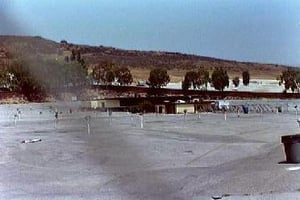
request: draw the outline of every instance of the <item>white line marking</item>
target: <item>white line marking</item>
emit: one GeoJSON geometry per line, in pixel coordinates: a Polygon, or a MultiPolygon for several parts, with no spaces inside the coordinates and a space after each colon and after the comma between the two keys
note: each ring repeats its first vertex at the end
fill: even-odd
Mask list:
{"type": "Polygon", "coordinates": [[[296,166],[298,167],[292,167],[286,168],[286,170],[291,171],[293,171],[300,170],[300,166],[296,166]]]}

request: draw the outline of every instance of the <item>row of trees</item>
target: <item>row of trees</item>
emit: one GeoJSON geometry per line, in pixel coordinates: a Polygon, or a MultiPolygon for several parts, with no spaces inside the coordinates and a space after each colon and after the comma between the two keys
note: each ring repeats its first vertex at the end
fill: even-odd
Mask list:
{"type": "MultiPolygon", "coordinates": [[[[12,91],[18,92],[24,95],[29,101],[41,100],[46,96],[47,92],[55,91],[57,89],[61,89],[73,87],[78,88],[86,85],[90,82],[94,82],[104,84],[112,84],[113,82],[117,82],[121,85],[130,85],[133,81],[133,77],[128,67],[119,67],[109,61],[104,61],[93,67],[93,70],[90,76],[88,76],[88,70],[82,58],[77,54],[78,59],[73,59],[63,62],[59,62],[55,60],[36,59],[18,60],[14,60],[7,66],[0,68],[0,86],[4,86],[12,91]]],[[[223,91],[227,87],[229,86],[229,77],[226,70],[223,68],[216,68],[211,74],[204,68],[199,68],[199,69],[186,72],[182,85],[182,90],[195,89],[207,89],[208,84],[210,84],[217,90],[223,91]]],[[[283,71],[279,78],[279,83],[285,85],[285,89],[295,91],[300,89],[300,71],[293,68],[283,71]]],[[[151,69],[147,83],[152,88],[160,88],[167,85],[170,81],[170,77],[168,74],[166,69],[160,68],[151,69]]],[[[244,85],[249,85],[250,76],[248,71],[243,71],[242,76],[244,85]]],[[[232,79],[232,82],[237,88],[240,83],[240,78],[237,76],[232,79]]]]}
{"type": "MultiPolygon", "coordinates": [[[[182,89],[186,90],[192,87],[194,89],[205,89],[206,91],[207,87],[208,83],[209,83],[217,90],[223,91],[225,88],[229,86],[229,77],[226,70],[223,68],[216,68],[212,73],[211,78],[209,75],[209,71],[208,71],[203,68],[201,68],[197,71],[188,71],[185,75],[184,79],[182,83],[182,89]]],[[[250,80],[250,75],[248,71],[244,71],[242,74],[243,78],[243,83],[244,85],[248,85],[250,80]]],[[[233,83],[236,87],[238,86],[240,81],[238,77],[234,77],[232,81],[233,83]]]]}
{"type": "MultiPolygon", "coordinates": [[[[199,68],[198,71],[190,71],[186,72],[184,79],[182,83],[182,90],[188,90],[189,88],[198,89],[207,89],[208,83],[209,83],[217,90],[223,91],[225,87],[229,87],[229,77],[226,70],[223,68],[216,68],[212,73],[210,78],[209,72],[203,68],[199,68]]],[[[122,85],[122,83],[129,84],[132,82],[132,77],[128,68],[123,68],[126,72],[126,76],[118,76],[118,71],[121,68],[116,68],[115,73],[112,66],[107,67],[107,63],[104,67],[104,69],[107,68],[110,70],[103,70],[103,67],[97,67],[93,72],[95,80],[102,80],[103,83],[111,83],[117,76],[117,81],[122,85]],[[126,82],[125,80],[131,80],[126,82]]],[[[166,69],[161,68],[157,68],[150,71],[150,74],[147,83],[151,88],[160,88],[167,85],[170,81],[170,77],[168,74],[166,69]]],[[[250,75],[248,71],[244,71],[242,74],[243,78],[243,84],[248,86],[250,79],[250,75]]],[[[233,80],[233,84],[237,87],[239,84],[239,77],[235,77],[233,80]]]]}
{"type": "MultiPolygon", "coordinates": [[[[108,61],[104,61],[93,67],[92,76],[93,80],[98,84],[106,84],[110,85],[114,82],[116,82],[120,85],[129,85],[133,82],[133,78],[131,73],[129,69],[126,67],[119,67],[114,64],[108,61]]],[[[151,69],[147,83],[150,87],[155,88],[159,88],[166,85],[170,82],[170,78],[166,70],[162,68],[157,68],[152,70],[151,69]]]]}
{"type": "MultiPolygon", "coordinates": [[[[182,89],[187,90],[190,88],[197,89],[207,89],[208,83],[214,86],[216,90],[223,91],[225,87],[229,87],[229,77],[226,70],[223,68],[216,68],[212,73],[210,78],[209,72],[203,68],[199,68],[198,71],[190,71],[186,72],[184,79],[182,83],[182,89]]],[[[121,85],[127,85],[131,84],[133,80],[132,75],[130,71],[127,67],[118,67],[112,63],[108,61],[104,61],[97,65],[93,69],[92,76],[94,81],[98,83],[105,84],[112,84],[113,82],[117,82],[121,85]]],[[[170,81],[170,77],[168,74],[166,69],[162,68],[156,68],[152,70],[151,69],[147,83],[151,88],[160,88],[167,85],[170,81]]],[[[243,78],[243,85],[249,85],[250,76],[248,71],[244,71],[242,74],[243,78]]],[[[237,87],[239,84],[239,77],[235,77],[233,80],[233,84],[237,87]]]]}
{"type": "MultiPolygon", "coordinates": [[[[217,68],[212,72],[211,79],[209,76],[209,72],[201,68],[197,71],[190,71],[186,73],[184,80],[182,83],[182,89],[188,89],[192,87],[195,89],[207,88],[207,84],[210,83],[217,90],[223,91],[225,87],[229,87],[229,78],[227,73],[225,69],[221,68],[217,68]]],[[[282,72],[282,74],[278,77],[279,85],[284,84],[284,88],[285,88],[284,92],[287,92],[287,90],[291,90],[293,92],[300,92],[300,70],[296,68],[289,68],[282,72]]],[[[243,71],[242,73],[243,85],[247,86],[250,81],[250,75],[248,71],[243,71]]],[[[237,76],[232,79],[232,83],[237,87],[239,86],[240,82],[240,78],[237,76]]]]}

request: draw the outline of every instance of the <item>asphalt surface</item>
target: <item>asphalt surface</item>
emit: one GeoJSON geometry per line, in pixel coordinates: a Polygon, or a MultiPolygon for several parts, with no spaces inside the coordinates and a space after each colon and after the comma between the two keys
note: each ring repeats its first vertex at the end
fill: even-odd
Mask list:
{"type": "Polygon", "coordinates": [[[236,113],[227,113],[226,117],[221,113],[208,113],[182,115],[163,115],[147,114],[143,116],[143,128],[141,128],[141,115],[126,113],[112,113],[111,118],[107,113],[91,111],[80,111],[77,106],[71,105],[31,104],[27,105],[0,105],[0,199],[102,199],[131,200],[144,199],[148,200],[157,199],[187,199],[211,199],[213,198],[250,200],[263,199],[300,199],[300,165],[284,163],[285,157],[280,139],[282,135],[300,133],[300,128],[296,121],[298,117],[294,112],[278,113],[257,113],[241,114],[239,118],[236,113]],[[54,114],[56,108],[59,114],[57,123],[54,114]],[[20,118],[17,114],[17,108],[21,111],[20,118]],[[90,116],[88,132],[88,120],[86,116],[90,116]],[[29,141],[33,139],[33,143],[21,141],[29,141]]]}

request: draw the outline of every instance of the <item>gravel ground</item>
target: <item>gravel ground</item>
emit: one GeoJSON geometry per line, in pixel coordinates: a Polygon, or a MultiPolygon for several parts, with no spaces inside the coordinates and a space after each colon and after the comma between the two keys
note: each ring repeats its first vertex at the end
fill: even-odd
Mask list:
{"type": "Polygon", "coordinates": [[[283,162],[285,158],[280,140],[282,135],[299,133],[299,127],[296,121],[297,117],[294,112],[258,114],[254,113],[237,115],[233,113],[228,113],[225,120],[223,113],[201,113],[199,118],[197,114],[179,115],[163,115],[147,114],[143,116],[144,128],[140,127],[141,116],[127,113],[113,113],[110,118],[107,113],[90,111],[83,112],[78,109],[78,105],[64,104],[29,104],[25,105],[7,105],[0,106],[0,172],[0,199],[118,199],[122,200],[151,199],[209,199],[213,196],[228,199],[254,200],[259,199],[300,199],[300,171],[297,164],[287,164],[283,162]],[[56,108],[59,113],[59,120],[55,123],[54,112],[56,108]],[[42,139],[34,143],[21,143],[31,139],[42,139]],[[91,116],[88,130],[86,116],[91,116]],[[16,115],[18,108],[21,112],[20,117],[16,115]]]}

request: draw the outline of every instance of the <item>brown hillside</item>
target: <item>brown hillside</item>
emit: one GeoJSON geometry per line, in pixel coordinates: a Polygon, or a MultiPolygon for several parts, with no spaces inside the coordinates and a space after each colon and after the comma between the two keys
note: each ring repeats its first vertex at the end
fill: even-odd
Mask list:
{"type": "Polygon", "coordinates": [[[126,50],[109,47],[99,46],[99,47],[66,43],[59,43],[45,39],[41,37],[17,36],[0,36],[0,48],[2,48],[9,52],[13,57],[26,56],[43,56],[51,58],[61,56],[61,52],[67,52],[73,49],[81,50],[80,51],[87,64],[93,65],[105,60],[109,60],[120,66],[126,66],[130,68],[134,77],[134,80],[146,80],[152,68],[161,67],[167,68],[173,82],[181,81],[186,71],[203,67],[211,71],[216,67],[225,67],[231,77],[236,76],[241,77],[242,72],[245,70],[249,70],[251,78],[270,78],[274,79],[280,75],[281,73],[287,66],[272,64],[265,64],[233,61],[201,56],[189,55],[180,53],[176,53],[155,51],[144,51],[126,50]]]}

